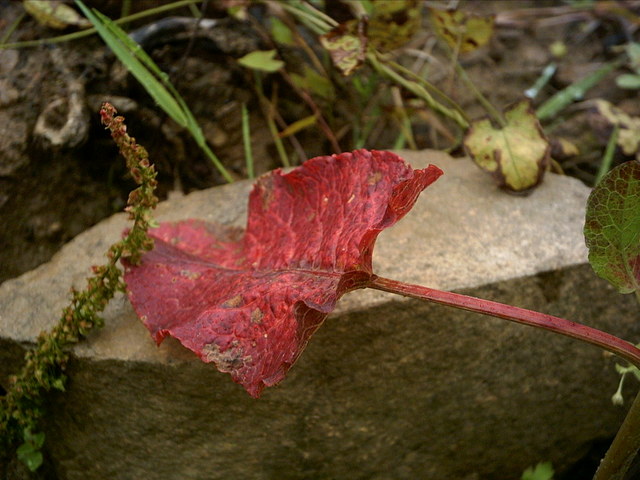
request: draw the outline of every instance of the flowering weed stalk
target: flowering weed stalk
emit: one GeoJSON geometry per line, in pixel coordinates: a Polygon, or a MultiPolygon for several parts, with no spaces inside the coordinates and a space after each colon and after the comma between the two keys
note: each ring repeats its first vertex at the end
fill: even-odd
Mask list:
{"type": "Polygon", "coordinates": [[[131,263],[138,263],[142,252],[153,249],[153,241],[146,233],[152,222],[151,213],[158,201],[154,193],[157,182],[155,167],[150,164],[147,151],[128,135],[123,116],[119,116],[112,105],[104,103],[100,111],[102,122],[109,130],[121,153],[134,180],[139,186],[130,193],[126,210],[134,224],[124,238],[110,247],[107,253],[107,264],[92,267],[93,275],[88,278],[85,290],[71,289],[71,302],[63,310],[57,325],[50,331],[41,333],[33,350],[26,351],[24,364],[21,371],[10,379],[10,387],[6,395],[0,398],[0,445],[7,451],[9,447],[22,443],[17,451],[18,457],[32,470],[36,470],[42,462],[41,448],[44,438],[43,433],[37,433],[44,410],[45,394],[53,389],[64,391],[66,380],[64,372],[73,346],[93,329],[103,327],[104,321],[99,315],[116,293],[125,291],[121,270],[116,266],[119,260],[124,257],[131,263]]]}

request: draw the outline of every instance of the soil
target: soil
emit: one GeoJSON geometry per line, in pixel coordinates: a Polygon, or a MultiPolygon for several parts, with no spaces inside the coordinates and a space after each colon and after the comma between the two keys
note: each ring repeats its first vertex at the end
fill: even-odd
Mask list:
{"type": "MultiPolygon", "coordinates": [[[[126,118],[129,130],[146,149],[159,172],[158,196],[163,199],[172,191],[188,192],[224,183],[223,179],[185,131],[168,118],[95,35],[74,41],[26,48],[0,49],[0,282],[19,275],[49,260],[69,239],[123,208],[133,184],[97,114],[103,100],[110,100],[126,118]]],[[[620,46],[631,40],[639,41],[640,1],[618,2],[620,9],[607,8],[597,1],[585,10],[573,9],[568,1],[459,2],[464,10],[496,14],[496,31],[490,45],[460,59],[469,76],[494,105],[501,108],[520,100],[552,60],[559,66],[557,72],[534,101],[536,105],[619,55],[620,46]],[[555,59],[549,49],[556,42],[561,42],[569,53],[555,59]]],[[[262,30],[255,25],[228,18],[222,0],[209,1],[204,16],[221,19],[213,40],[179,35],[150,40],[146,49],[179,90],[202,127],[212,149],[236,178],[247,178],[241,131],[241,105],[246,104],[250,113],[251,137],[257,175],[281,164],[257,97],[252,73],[239,66],[236,59],[252,51],[267,48],[262,30]]],[[[614,77],[630,70],[623,65],[544,127],[552,138],[564,138],[579,148],[578,155],[556,154],[557,166],[588,184],[592,183],[612,127],[595,116],[589,99],[603,98],[635,115],[640,115],[637,91],[617,88],[614,77]]],[[[450,64],[436,47],[434,33],[426,27],[404,49],[405,65],[433,62],[429,79],[454,98],[472,119],[485,114],[470,91],[452,76],[450,64]]],[[[0,0],[0,38],[18,22],[8,41],[14,42],[53,37],[60,33],[23,14],[22,2],[0,0]]],[[[280,98],[279,112],[287,125],[313,113],[279,75],[263,75],[267,96],[280,98]]],[[[417,148],[452,148],[457,134],[450,124],[427,113],[427,120],[416,122],[414,131],[417,148]]],[[[287,142],[286,148],[297,161],[334,151],[330,142],[315,126],[296,133],[297,145],[287,142]]],[[[354,114],[354,104],[339,96],[328,121],[344,151],[354,148],[350,128],[354,114]]],[[[381,113],[389,118],[377,122],[366,148],[390,149],[399,132],[388,103],[381,113]]],[[[85,1],[112,18],[120,16],[121,2],[110,0],[85,1]]],[[[131,1],[133,11],[140,11],[169,1],[131,1]]],[[[148,17],[128,25],[129,30],[139,28],[164,17],[148,17]]],[[[301,53],[292,49],[279,52],[293,64],[301,53]]],[[[264,19],[264,11],[257,7],[251,10],[258,23],[264,19]]],[[[164,15],[193,15],[187,7],[164,15]]],[[[613,164],[630,159],[618,151],[613,164]]],[[[344,8],[333,7],[335,18],[344,15],[344,8]]],[[[405,103],[411,105],[411,94],[403,93],[405,103]]],[[[378,90],[388,88],[381,80],[378,90]]]]}

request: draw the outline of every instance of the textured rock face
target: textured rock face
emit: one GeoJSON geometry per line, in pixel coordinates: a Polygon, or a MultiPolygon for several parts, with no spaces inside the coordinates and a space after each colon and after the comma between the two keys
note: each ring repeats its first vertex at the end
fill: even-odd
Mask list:
{"type": "MultiPolygon", "coordinates": [[[[69,369],[70,380],[67,393],[53,397],[46,427],[49,454],[60,479],[196,479],[209,478],[296,479],[307,478],[400,479],[431,478],[459,480],[518,478],[525,467],[547,459],[559,470],[579,458],[592,441],[614,434],[624,413],[609,402],[617,383],[613,359],[593,347],[523,326],[374,291],[358,291],[344,297],[281,386],[266,390],[260,400],[251,399],[240,387],[170,339],[157,348],[124,297],[115,298],[105,313],[106,326],[77,347],[69,369]]],[[[528,197],[513,197],[498,191],[471,163],[434,152],[399,152],[417,168],[435,162],[446,175],[426,190],[408,217],[380,236],[374,256],[377,273],[386,277],[451,290],[531,308],[585,323],[635,341],[640,337],[637,308],[630,296],[620,296],[590,272],[581,233],[587,189],[575,180],[551,175],[528,197]]],[[[72,283],[81,288],[90,265],[102,262],[102,254],[127,225],[124,215],[116,215],[76,238],[48,264],[0,286],[0,383],[18,367],[24,347],[33,342],[38,332],[54,324],[72,283]]],[[[159,220],[193,217],[242,225],[249,183],[238,183],[170,200],[158,207],[159,220]]]]}

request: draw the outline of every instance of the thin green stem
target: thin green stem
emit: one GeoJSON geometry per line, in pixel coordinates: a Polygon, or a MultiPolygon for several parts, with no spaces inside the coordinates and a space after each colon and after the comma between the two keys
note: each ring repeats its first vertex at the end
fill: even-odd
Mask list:
{"type": "Polygon", "coordinates": [[[246,103],[242,103],[242,133],[243,143],[247,173],[248,178],[252,180],[255,176],[254,169],[254,161],[252,152],[250,131],[249,116],[247,108],[246,103]]]}
{"type": "Polygon", "coordinates": [[[320,35],[326,33],[336,26],[337,26],[337,22],[327,15],[304,2],[294,2],[284,1],[279,5],[284,9],[296,17],[315,33],[320,35]]]}
{"type": "MultiPolygon", "coordinates": [[[[68,34],[55,37],[5,44],[0,44],[0,49],[16,48],[33,47],[45,44],[54,44],[61,43],[86,37],[94,34],[98,31],[94,27],[68,34]]],[[[115,20],[114,23],[119,24],[125,24],[136,20],[193,4],[199,3],[202,0],[182,0],[150,9],[115,20]]]]}
{"type": "Polygon", "coordinates": [[[255,89],[268,127],[283,166],[288,167],[291,165],[286,150],[280,137],[274,119],[274,107],[264,94],[261,77],[259,72],[255,72],[255,89]]]}
{"type": "MultiPolygon", "coordinates": [[[[64,372],[72,346],[93,329],[103,326],[103,321],[99,314],[118,291],[125,292],[125,286],[122,280],[122,273],[117,264],[121,257],[126,257],[130,263],[137,263],[143,252],[153,248],[153,241],[146,233],[151,223],[151,211],[159,201],[154,195],[156,171],[150,163],[146,150],[127,134],[123,117],[116,117],[116,110],[108,104],[104,104],[100,112],[104,125],[111,130],[112,136],[126,160],[127,166],[134,180],[140,186],[130,193],[126,210],[134,224],[123,240],[112,245],[107,252],[108,261],[105,265],[92,267],[93,275],[87,279],[87,286],[83,291],[72,290],[72,299],[68,306],[64,308],[57,324],[48,332],[44,332],[39,335],[36,347],[25,354],[25,362],[21,370],[14,378],[6,394],[0,398],[0,447],[8,447],[22,440],[26,443],[38,427],[44,412],[46,393],[54,389],[64,391],[66,378],[64,372]]],[[[30,469],[35,470],[40,466],[41,459],[29,464],[30,469]]]]}
{"type": "Polygon", "coordinates": [[[455,293],[437,290],[417,285],[408,284],[380,277],[374,277],[368,287],[414,298],[488,315],[554,332],[598,346],[619,356],[636,366],[640,366],[640,350],[630,343],[600,330],[564,319],[534,311],[455,293]]]}
{"type": "Polygon", "coordinates": [[[16,19],[7,29],[0,39],[0,48],[7,42],[20,23],[24,18],[26,16],[26,12],[22,12],[16,19]]]}
{"type": "Polygon", "coordinates": [[[461,65],[456,61],[455,65],[457,74],[459,75],[462,80],[472,92],[476,98],[481,104],[492,118],[503,128],[506,126],[506,121],[501,112],[497,110],[475,85],[461,65]]]}
{"type": "Polygon", "coordinates": [[[433,84],[411,70],[395,62],[388,60],[387,64],[395,70],[417,82],[436,95],[442,100],[449,104],[467,123],[470,123],[462,107],[443,91],[433,84]]]}
{"type": "Polygon", "coordinates": [[[199,147],[201,148],[217,169],[220,172],[227,182],[232,183],[234,182],[234,179],[219,159],[209,147],[205,140],[202,142],[198,142],[199,147]]]}
{"type": "Polygon", "coordinates": [[[594,184],[598,185],[600,182],[610,170],[614,155],[617,144],[619,134],[620,126],[616,124],[614,127],[606,147],[606,149],[601,163],[594,184]]]}
{"type": "Polygon", "coordinates": [[[395,82],[425,101],[430,107],[455,121],[461,128],[467,128],[469,123],[458,111],[450,109],[446,107],[434,99],[432,95],[421,85],[413,81],[406,79],[383,61],[378,58],[378,53],[371,52],[366,55],[369,62],[376,71],[385,75],[395,82]]]}
{"type": "Polygon", "coordinates": [[[640,448],[640,394],[637,395],[628,412],[615,438],[600,465],[595,475],[593,480],[624,480],[627,472],[640,448]]]}

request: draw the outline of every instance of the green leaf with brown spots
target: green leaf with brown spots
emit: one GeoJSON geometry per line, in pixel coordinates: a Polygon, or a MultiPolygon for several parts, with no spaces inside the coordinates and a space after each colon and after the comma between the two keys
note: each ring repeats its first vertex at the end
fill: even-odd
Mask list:
{"type": "Polygon", "coordinates": [[[550,146],[535,115],[528,101],[523,101],[504,111],[505,125],[501,127],[495,127],[488,118],[483,119],[473,122],[464,139],[464,146],[470,156],[479,167],[493,175],[500,187],[512,192],[524,192],[536,186],[541,182],[549,162],[550,146]]]}
{"type": "Polygon", "coordinates": [[[431,18],[437,35],[443,39],[455,51],[462,53],[468,53],[487,44],[493,34],[494,28],[494,16],[489,16],[483,17],[475,15],[459,10],[446,10],[431,8],[431,18]]]}
{"type": "Polygon", "coordinates": [[[363,64],[366,55],[367,43],[366,29],[367,27],[365,18],[358,20],[350,20],[339,25],[324,35],[320,36],[320,44],[328,51],[333,63],[343,76],[349,76],[358,68],[363,64]]]}
{"type": "Polygon", "coordinates": [[[632,155],[636,153],[640,150],[640,117],[633,117],[629,115],[609,102],[598,98],[595,102],[598,113],[603,116],[610,125],[619,127],[619,131],[617,143],[625,155],[632,155]]]}
{"type": "Polygon", "coordinates": [[[382,52],[386,52],[400,47],[409,42],[414,35],[420,30],[422,18],[421,11],[421,3],[416,0],[374,0],[372,3],[372,12],[369,21],[367,36],[371,46],[382,52]]]}
{"type": "Polygon", "coordinates": [[[584,231],[585,239],[589,252],[589,262],[596,273],[610,282],[622,293],[638,293],[640,286],[640,163],[636,161],[629,161],[611,170],[594,189],[588,199],[584,231]]]}

